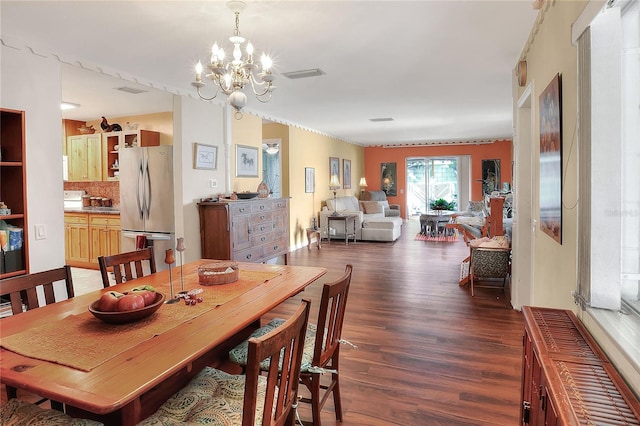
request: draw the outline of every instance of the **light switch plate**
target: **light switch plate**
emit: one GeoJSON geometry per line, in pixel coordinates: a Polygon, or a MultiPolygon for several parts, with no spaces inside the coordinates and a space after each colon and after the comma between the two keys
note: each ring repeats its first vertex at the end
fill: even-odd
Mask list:
{"type": "Polygon", "coordinates": [[[36,224],[35,227],[35,239],[38,240],[46,239],[47,238],[47,234],[46,225],[44,224],[36,224]]]}

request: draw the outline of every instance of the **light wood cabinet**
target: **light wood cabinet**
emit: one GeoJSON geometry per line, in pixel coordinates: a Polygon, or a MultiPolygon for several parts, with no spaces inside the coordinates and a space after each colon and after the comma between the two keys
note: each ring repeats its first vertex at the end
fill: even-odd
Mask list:
{"type": "Polygon", "coordinates": [[[69,181],[101,181],[103,172],[102,159],[103,150],[101,134],[91,134],[87,135],[82,135],[68,136],[67,141],[68,167],[68,177],[69,181]]]}
{"type": "Polygon", "coordinates": [[[525,328],[523,343],[523,363],[521,421],[521,426],[541,426],[545,425],[562,426],[589,424],[616,425],[640,425],[640,403],[586,329],[571,311],[524,306],[522,310],[524,318],[525,328]]]}
{"type": "Polygon", "coordinates": [[[289,200],[285,198],[279,199],[257,199],[246,201],[216,202],[205,202],[199,203],[202,257],[210,259],[226,259],[249,262],[262,262],[283,255],[286,263],[288,259],[289,243],[289,200]]]}
{"type": "Polygon", "coordinates": [[[91,214],[89,217],[89,234],[91,246],[90,257],[90,262],[98,264],[98,256],[108,256],[120,253],[120,241],[121,233],[119,216],[107,215],[97,215],[91,214]]]}
{"type": "Polygon", "coordinates": [[[84,213],[65,213],[64,217],[65,227],[65,260],[67,264],[74,266],[87,267],[90,262],[88,215],[84,213]]]}
{"type": "Polygon", "coordinates": [[[0,279],[29,273],[27,204],[25,134],[25,112],[7,109],[0,109],[0,200],[6,204],[11,213],[4,212],[0,213],[0,220],[15,228],[22,229],[22,247],[17,249],[9,250],[10,244],[7,239],[7,248],[3,247],[0,258],[0,279]]]}
{"type": "Polygon", "coordinates": [[[121,232],[119,215],[86,213],[65,213],[65,257],[66,263],[72,266],[97,269],[99,265],[97,259],[100,256],[120,253],[120,242],[121,232]]]}
{"type": "Polygon", "coordinates": [[[103,133],[103,180],[118,180],[119,162],[119,155],[120,149],[124,149],[137,146],[143,147],[150,146],[158,146],[160,143],[160,132],[145,130],[136,130],[134,131],[123,131],[103,133]]]}

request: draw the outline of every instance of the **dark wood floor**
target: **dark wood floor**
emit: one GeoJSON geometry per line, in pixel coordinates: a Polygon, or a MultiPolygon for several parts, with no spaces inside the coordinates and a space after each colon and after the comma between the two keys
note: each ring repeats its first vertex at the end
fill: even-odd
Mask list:
{"type": "MultiPolygon", "coordinates": [[[[301,294],[278,308],[269,316],[290,314],[303,297],[313,300],[311,318],[316,316],[322,283],[339,277],[347,263],[352,263],[354,268],[343,333],[343,338],[358,346],[357,351],[344,344],[341,349],[341,384],[344,418],[342,424],[335,421],[332,402],[328,402],[322,414],[323,425],[518,425],[519,412],[523,323],[520,312],[511,309],[502,292],[494,289],[477,289],[473,299],[467,286],[458,286],[460,261],[469,254],[463,241],[452,243],[414,241],[420,226],[415,220],[403,225],[403,236],[394,243],[360,242],[346,246],[342,243],[323,244],[322,250],[298,250],[290,255],[290,264],[327,267],[328,274],[301,294]]],[[[303,420],[310,420],[310,411],[301,403],[300,414],[303,420]]]]}
{"type": "MultiPolygon", "coordinates": [[[[301,294],[285,303],[265,317],[265,322],[276,316],[289,316],[303,297],[312,300],[311,319],[315,317],[323,283],[337,278],[342,274],[347,263],[354,264],[354,268],[343,334],[343,338],[358,346],[355,350],[344,344],[341,349],[341,385],[344,420],[336,423],[332,401],[328,401],[322,414],[323,425],[366,426],[391,425],[474,425],[518,425],[519,410],[523,322],[519,312],[512,310],[501,291],[490,289],[478,289],[473,299],[468,288],[458,286],[460,261],[468,255],[468,249],[462,241],[451,243],[414,241],[419,229],[418,221],[410,221],[403,226],[401,239],[393,243],[358,242],[347,245],[334,241],[330,244],[324,243],[321,250],[304,248],[290,254],[289,264],[327,267],[328,274],[301,294]]],[[[308,407],[302,403],[298,413],[306,425],[312,419],[308,407]]],[[[0,400],[6,401],[3,391],[0,400]]]]}

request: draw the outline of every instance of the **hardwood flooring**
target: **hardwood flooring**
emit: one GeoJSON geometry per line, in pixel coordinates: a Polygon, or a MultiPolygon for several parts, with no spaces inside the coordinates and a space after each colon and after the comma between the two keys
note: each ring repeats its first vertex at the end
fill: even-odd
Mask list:
{"type": "MultiPolygon", "coordinates": [[[[475,297],[471,298],[469,286],[458,286],[460,263],[468,254],[468,249],[462,240],[454,243],[414,241],[420,227],[416,220],[403,224],[402,237],[394,243],[360,242],[346,246],[341,242],[324,243],[321,250],[304,248],[290,254],[289,262],[294,265],[322,266],[328,268],[328,274],[301,294],[279,307],[266,318],[289,315],[303,297],[312,300],[311,320],[317,316],[317,307],[323,283],[339,277],[348,262],[354,267],[342,338],[356,345],[357,349],[341,345],[341,387],[343,411],[343,423],[336,422],[330,399],[322,413],[322,425],[518,425],[519,413],[523,324],[520,312],[511,309],[508,300],[500,290],[477,288],[475,297]]],[[[302,420],[310,420],[310,410],[302,403],[299,409],[302,420]]]]}
{"type": "MultiPolygon", "coordinates": [[[[520,312],[510,309],[508,299],[500,290],[479,288],[472,299],[468,286],[458,286],[460,261],[468,255],[468,249],[462,240],[453,243],[414,241],[420,227],[416,219],[403,224],[402,235],[395,243],[357,242],[346,245],[342,242],[323,243],[321,251],[314,244],[309,252],[306,247],[289,254],[289,264],[327,267],[329,271],[322,279],[266,316],[264,323],[274,317],[290,315],[303,297],[312,300],[311,320],[317,316],[317,308],[323,283],[337,278],[342,274],[347,263],[353,264],[354,268],[342,338],[356,345],[357,350],[345,344],[341,348],[341,387],[344,422],[336,422],[331,398],[322,412],[322,425],[362,426],[401,425],[492,425],[518,425],[519,410],[523,323],[520,312]]],[[[307,404],[300,404],[299,413],[305,424],[312,418],[307,404]]]]}

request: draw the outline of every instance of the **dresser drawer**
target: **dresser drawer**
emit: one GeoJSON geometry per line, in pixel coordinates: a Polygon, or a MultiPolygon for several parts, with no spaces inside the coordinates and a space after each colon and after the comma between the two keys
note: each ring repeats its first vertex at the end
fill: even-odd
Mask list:
{"type": "Polygon", "coordinates": [[[273,222],[263,222],[265,223],[261,223],[253,224],[251,227],[251,234],[254,235],[259,234],[263,234],[268,232],[272,232],[274,230],[274,226],[273,222]]]}
{"type": "Polygon", "coordinates": [[[251,215],[251,219],[250,219],[252,224],[257,224],[266,222],[270,222],[273,220],[273,216],[274,216],[272,211],[266,211],[264,212],[254,213],[251,215]]]}
{"type": "Polygon", "coordinates": [[[244,250],[235,252],[232,259],[241,262],[259,262],[263,257],[264,249],[263,251],[263,246],[257,246],[244,250]]]}
{"type": "Polygon", "coordinates": [[[264,232],[266,233],[256,234],[251,237],[251,239],[252,245],[255,246],[267,243],[273,241],[276,235],[272,232],[264,232]]]}
{"type": "Polygon", "coordinates": [[[89,225],[110,226],[120,226],[120,217],[111,215],[108,216],[104,215],[97,216],[93,215],[89,215],[89,225]]]}
{"type": "Polygon", "coordinates": [[[272,200],[273,206],[273,210],[286,210],[287,208],[287,204],[288,204],[286,200],[274,200],[273,202],[272,200]]]}
{"type": "Polygon", "coordinates": [[[281,238],[269,243],[265,244],[263,247],[264,256],[267,258],[270,258],[280,254],[286,253],[288,249],[288,242],[285,238],[281,238]]]}
{"type": "Polygon", "coordinates": [[[273,208],[273,201],[269,200],[260,200],[258,201],[253,201],[251,204],[251,209],[253,213],[258,213],[262,212],[271,211],[273,208]]]}
{"type": "Polygon", "coordinates": [[[233,216],[245,214],[250,214],[252,210],[250,205],[246,203],[236,203],[238,204],[231,203],[229,206],[229,211],[231,216],[233,216]]]}

